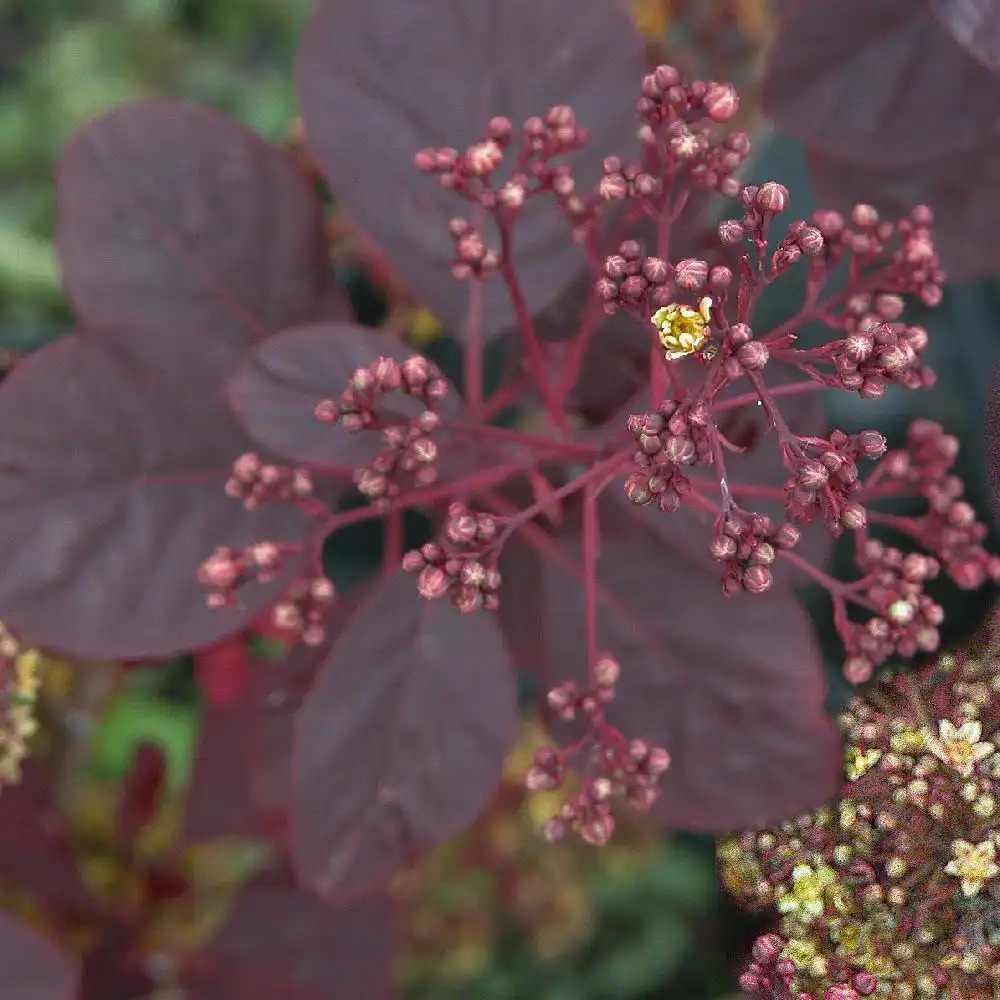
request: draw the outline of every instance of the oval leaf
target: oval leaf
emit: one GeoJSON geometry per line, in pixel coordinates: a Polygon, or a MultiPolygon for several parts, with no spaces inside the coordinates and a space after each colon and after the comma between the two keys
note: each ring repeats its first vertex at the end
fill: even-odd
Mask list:
{"type": "Polygon", "coordinates": [[[321,207],[307,180],[289,157],[238,123],[215,111],[178,102],[143,102],[112,111],[88,124],[67,146],[57,170],[58,205],[57,246],[66,290],[83,320],[90,325],[141,323],[167,328],[193,326],[239,344],[316,317],[333,302],[321,207]]]}
{"type": "MultiPolygon", "coordinates": [[[[713,566],[691,562],[664,548],[657,537],[606,503],[601,510],[602,551],[598,568],[598,642],[621,662],[621,679],[608,715],[628,738],[642,738],[666,748],[673,760],[652,815],[672,827],[712,834],[779,821],[827,802],[835,793],[840,771],[839,738],[831,720],[823,714],[825,686],[822,664],[810,621],[797,600],[788,591],[725,598],[713,566]]],[[[582,682],[586,675],[586,639],[583,586],[577,578],[549,559],[544,583],[549,635],[547,688],[569,677],[582,682]]],[[[567,544],[563,550],[579,562],[578,544],[567,544]]]]}
{"type": "Polygon", "coordinates": [[[374,587],[336,641],[331,655],[297,717],[297,767],[293,814],[293,834],[299,876],[326,895],[355,896],[388,879],[399,866],[470,825],[492,795],[516,733],[516,682],[496,623],[487,613],[464,615],[446,601],[425,601],[418,596],[414,577],[399,570],[374,587]]]}
{"type": "MultiPolygon", "coordinates": [[[[558,104],[571,104],[590,137],[586,150],[573,158],[579,185],[591,185],[599,178],[602,158],[612,152],[628,156],[636,147],[633,110],[642,71],[642,45],[624,5],[614,0],[480,0],[473,4],[387,0],[332,0],[322,5],[304,35],[296,75],[308,140],[327,176],[338,202],[379,245],[402,278],[451,331],[463,331],[467,312],[468,290],[450,276],[454,247],[446,228],[448,220],[468,209],[463,201],[414,169],[414,155],[426,146],[465,147],[480,138],[491,116],[508,115],[516,126],[558,104]]],[[[530,201],[515,229],[514,259],[530,310],[538,311],[554,299],[584,261],[552,199],[530,201]]],[[[489,337],[514,323],[514,311],[500,280],[484,286],[484,328],[489,337]]],[[[496,245],[495,233],[487,230],[487,242],[496,245]]]]}
{"type": "Polygon", "coordinates": [[[239,607],[210,611],[196,576],[199,564],[219,545],[245,546],[256,540],[300,541],[309,537],[310,521],[291,505],[268,505],[250,513],[223,491],[235,457],[254,448],[222,401],[219,385],[233,364],[230,350],[213,339],[178,329],[165,339],[155,331],[109,328],[68,337],[27,358],[0,387],[0,557],[6,570],[0,578],[0,619],[40,644],[82,657],[133,659],[163,657],[210,644],[248,624],[275,598],[298,566],[293,564],[270,585],[247,587],[239,607]]]}
{"type": "Polygon", "coordinates": [[[855,163],[902,166],[946,154],[975,141],[995,120],[1000,93],[1000,81],[960,49],[932,15],[927,4],[906,0],[812,0],[790,5],[769,53],[763,87],[764,110],[781,128],[816,148],[855,163]]]}
{"type": "Polygon", "coordinates": [[[975,58],[992,71],[1000,70],[1000,7],[995,0],[931,0],[933,9],[954,39],[975,58]]]}
{"type": "Polygon", "coordinates": [[[5,913],[0,913],[0,967],[6,987],[19,1000],[72,1000],[76,995],[80,973],[72,959],[41,934],[5,913]]]}

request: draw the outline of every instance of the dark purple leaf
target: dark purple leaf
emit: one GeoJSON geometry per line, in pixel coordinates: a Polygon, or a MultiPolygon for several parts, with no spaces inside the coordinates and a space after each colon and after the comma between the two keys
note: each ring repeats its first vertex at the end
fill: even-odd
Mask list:
{"type": "Polygon", "coordinates": [[[517,721],[515,681],[498,626],[487,613],[464,615],[445,601],[425,601],[418,596],[414,577],[399,571],[374,587],[340,636],[297,717],[297,761],[293,825],[298,870],[302,879],[328,896],[355,896],[387,880],[399,866],[469,825],[491,797],[515,734],[517,721]]]}
{"type": "MultiPolygon", "coordinates": [[[[608,503],[601,510],[601,556],[599,564],[598,644],[620,660],[622,675],[609,717],[630,738],[644,738],[667,749],[673,760],[653,815],[670,826],[713,834],[775,822],[827,802],[835,792],[840,771],[839,742],[834,725],[823,713],[825,682],[815,636],[805,611],[788,591],[725,598],[712,567],[685,561],[676,553],[663,550],[658,537],[608,503]]],[[[583,681],[587,673],[583,586],[578,579],[548,560],[543,587],[548,606],[549,688],[568,678],[583,681]]],[[[567,544],[564,550],[579,561],[579,544],[567,544]]]]}
{"type": "Polygon", "coordinates": [[[210,644],[246,625],[274,600],[297,566],[295,560],[271,585],[247,587],[240,606],[211,612],[196,578],[197,567],[218,545],[244,546],[256,540],[294,541],[309,538],[310,521],[290,505],[269,505],[250,513],[223,492],[234,458],[253,447],[225,405],[218,386],[232,366],[231,351],[217,340],[181,328],[162,338],[157,332],[112,327],[66,338],[27,358],[0,387],[0,556],[6,569],[0,581],[0,616],[8,625],[44,645],[83,657],[134,659],[165,656],[210,644]]]}
{"type": "Polygon", "coordinates": [[[80,972],[73,959],[41,934],[5,913],[0,913],[0,974],[3,978],[5,994],[17,1000],[74,1000],[80,972]]]}
{"type": "MultiPolygon", "coordinates": [[[[318,421],[313,412],[321,399],[337,399],[347,388],[357,368],[370,366],[381,354],[401,362],[418,352],[383,332],[347,323],[329,323],[297,327],[269,339],[252,351],[227,385],[227,395],[234,410],[251,437],[290,460],[336,469],[348,475],[357,467],[371,461],[384,443],[379,432],[353,432],[318,421]]],[[[407,421],[418,416],[426,407],[420,399],[397,392],[382,396],[377,410],[388,418],[407,421]]],[[[460,410],[457,394],[453,387],[441,402],[441,413],[453,416],[460,410]]]]}
{"type": "Polygon", "coordinates": [[[1000,126],[999,122],[977,144],[958,155],[946,154],[911,167],[887,169],[850,162],[822,152],[811,151],[808,159],[818,200],[826,207],[847,210],[858,202],[872,204],[890,219],[904,218],[915,204],[929,204],[935,211],[934,241],[943,265],[951,279],[965,281],[994,273],[1000,265],[1000,244],[996,237],[1000,221],[1000,188],[995,181],[1000,171],[1000,126]]]}
{"type": "Polygon", "coordinates": [[[50,780],[39,760],[28,760],[24,766],[21,783],[4,788],[0,798],[0,882],[23,889],[60,913],[82,916],[92,913],[97,904],[81,880],[68,824],[54,802],[50,790],[50,780]]]}
{"type": "MultiPolygon", "coordinates": [[[[586,150],[574,158],[580,187],[596,182],[603,157],[613,152],[628,155],[636,148],[633,109],[642,70],[642,46],[624,5],[614,0],[482,0],[474,4],[435,2],[417,4],[394,0],[333,0],[322,5],[304,37],[296,76],[308,140],[327,176],[338,202],[379,245],[403,279],[453,331],[463,331],[467,312],[467,289],[449,275],[455,250],[445,228],[449,218],[468,212],[466,203],[414,169],[414,154],[426,146],[465,147],[481,136],[490,116],[508,115],[517,129],[528,116],[543,115],[551,105],[571,104],[591,139],[586,150]]],[[[531,202],[516,226],[515,262],[531,311],[543,309],[572,278],[584,259],[550,199],[531,202]]],[[[512,325],[515,315],[499,280],[485,285],[484,320],[488,337],[512,325]]]]}
{"type": "Polygon", "coordinates": [[[278,329],[332,313],[330,279],[321,208],[308,182],[290,158],[241,125],[212,110],[176,102],[144,102],[112,111],[88,124],[68,145],[57,171],[59,213],[57,242],[65,287],[82,319],[89,325],[136,323],[161,327],[165,333],[179,327],[195,327],[235,344],[259,339],[278,329]]]}
{"type": "Polygon", "coordinates": [[[393,907],[389,898],[381,893],[369,896],[348,908],[335,909],[283,879],[268,874],[256,880],[240,894],[234,912],[204,957],[197,957],[181,976],[191,1000],[244,1000],[248,995],[288,1000],[389,1000],[393,995],[392,979],[396,944],[393,907]]]}
{"type": "Polygon", "coordinates": [[[768,58],[763,88],[765,112],[784,130],[818,150],[834,154],[852,164],[903,166],[949,154],[971,144],[995,122],[1000,93],[1000,80],[968,56],[942,28],[926,4],[907,0],[811,0],[793,5],[786,12],[768,58]]]}
{"type": "Polygon", "coordinates": [[[1000,70],[1000,7],[995,0],[931,0],[931,6],[955,40],[975,58],[992,71],[1000,70]]]}

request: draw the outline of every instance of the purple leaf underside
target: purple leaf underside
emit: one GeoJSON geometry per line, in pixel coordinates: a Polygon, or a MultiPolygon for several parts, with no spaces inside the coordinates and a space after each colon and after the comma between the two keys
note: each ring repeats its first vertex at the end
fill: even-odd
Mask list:
{"type": "Polygon", "coordinates": [[[6,569],[0,581],[0,619],[35,641],[81,657],[134,659],[166,656],[211,644],[245,626],[278,596],[299,564],[294,559],[272,584],[247,586],[237,607],[210,611],[196,576],[199,564],[220,544],[241,547],[258,540],[301,541],[310,536],[310,522],[294,506],[270,504],[250,513],[223,492],[234,458],[253,447],[225,405],[219,386],[233,366],[232,352],[219,342],[179,328],[163,339],[158,332],[115,327],[93,330],[64,339],[26,359],[0,388],[0,556],[6,569]]]}
{"type": "Polygon", "coordinates": [[[65,288],[85,325],[157,325],[167,334],[173,327],[197,328],[235,345],[249,343],[284,327],[325,316],[342,315],[343,306],[331,282],[321,208],[309,184],[290,157],[238,123],[217,112],[182,102],[148,102],[126,106],[95,119],[73,138],[63,154],[57,173],[58,204],[57,245],[65,288]]]}
{"type": "Polygon", "coordinates": [[[932,8],[953,38],[976,59],[993,72],[1000,70],[1000,7],[995,0],[931,0],[932,8]]]}
{"type": "Polygon", "coordinates": [[[20,1000],[73,1000],[78,987],[79,971],[74,961],[46,937],[5,913],[0,913],[0,967],[3,971],[6,993],[20,1000]]]}
{"type": "MultiPolygon", "coordinates": [[[[663,547],[659,538],[606,502],[601,511],[602,550],[598,570],[598,644],[620,659],[621,677],[609,717],[629,738],[643,738],[666,748],[673,760],[652,816],[673,827],[713,834],[778,821],[827,802],[835,793],[839,776],[839,739],[831,721],[823,713],[824,677],[816,639],[804,609],[788,591],[725,598],[713,567],[690,562],[663,547]]],[[[549,559],[544,580],[548,645],[546,689],[568,678],[586,680],[586,649],[583,584],[578,579],[549,559]]],[[[579,543],[566,543],[564,551],[580,562],[579,543]]]]}
{"type": "Polygon", "coordinates": [[[418,596],[414,577],[399,571],[376,584],[341,634],[297,717],[297,762],[293,812],[293,833],[299,877],[326,896],[354,897],[387,880],[398,867],[469,826],[492,795],[515,735],[517,722],[515,678],[496,622],[487,614],[463,615],[447,601],[425,601],[418,596]]]}
{"type": "MultiPolygon", "coordinates": [[[[528,116],[543,115],[552,105],[571,104],[591,138],[586,149],[572,158],[581,190],[597,182],[603,157],[613,152],[628,156],[636,147],[633,108],[642,71],[642,45],[624,5],[612,0],[483,0],[471,5],[440,0],[402,5],[396,0],[337,0],[322,5],[304,35],[296,72],[308,140],[343,208],[379,245],[404,281],[440,318],[447,329],[462,333],[467,319],[468,291],[449,274],[455,250],[446,229],[449,218],[468,213],[468,204],[414,169],[414,155],[427,145],[464,148],[481,137],[491,116],[509,116],[517,129],[528,116]]],[[[514,259],[530,311],[541,311],[573,277],[584,259],[550,197],[531,201],[515,226],[514,259]]],[[[500,280],[484,285],[482,320],[486,336],[495,336],[513,324],[515,314],[500,280]]],[[[489,226],[486,241],[496,245],[496,235],[489,226]]]]}
{"type": "Polygon", "coordinates": [[[1000,94],[1000,79],[967,55],[942,27],[927,4],[906,0],[814,0],[789,6],[768,57],[763,86],[764,109],[779,127],[814,148],[855,164],[903,167],[956,152],[975,143],[983,131],[994,123],[1000,94]]]}

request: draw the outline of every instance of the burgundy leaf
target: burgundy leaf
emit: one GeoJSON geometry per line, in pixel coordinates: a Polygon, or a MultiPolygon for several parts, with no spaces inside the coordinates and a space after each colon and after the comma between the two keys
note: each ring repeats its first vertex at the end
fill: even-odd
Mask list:
{"type": "Polygon", "coordinates": [[[902,166],[956,152],[974,142],[982,131],[993,124],[1000,95],[1000,80],[971,58],[949,37],[926,4],[907,0],[812,0],[789,6],[770,52],[763,87],[764,109],[782,129],[815,148],[838,156],[852,164],[902,166]]]}
{"type": "Polygon", "coordinates": [[[25,762],[21,783],[4,788],[0,798],[0,880],[6,885],[16,885],[63,915],[83,916],[92,913],[97,906],[81,879],[68,824],[51,797],[49,778],[38,759],[25,762]]]}
{"type": "MultiPolygon", "coordinates": [[[[415,170],[414,155],[425,146],[465,147],[481,136],[491,116],[509,115],[515,126],[557,104],[572,104],[581,125],[591,133],[587,149],[574,158],[579,186],[592,185],[599,176],[602,158],[612,152],[628,155],[636,146],[632,107],[642,69],[642,46],[624,5],[614,0],[481,0],[474,4],[393,0],[332,0],[322,5],[305,33],[296,76],[307,136],[340,204],[378,243],[400,275],[452,331],[465,329],[468,291],[449,274],[455,250],[445,228],[449,219],[469,209],[461,200],[415,170]]],[[[516,225],[514,258],[530,310],[540,311],[569,281],[584,260],[550,198],[531,201],[516,225]]],[[[485,334],[493,336],[514,323],[513,309],[500,281],[492,281],[483,289],[485,334]]],[[[487,242],[495,246],[496,233],[487,231],[487,242]]]]}
{"type": "Polygon", "coordinates": [[[108,328],[68,337],[27,358],[0,386],[0,554],[5,570],[0,583],[0,619],[43,645],[85,657],[134,659],[165,656],[209,644],[245,626],[286,587],[295,562],[271,584],[248,586],[238,607],[212,612],[196,579],[197,568],[217,545],[244,546],[256,540],[294,541],[309,537],[309,521],[290,505],[269,505],[251,513],[225,494],[224,485],[236,457],[253,447],[226,407],[218,387],[232,364],[231,350],[217,340],[177,328],[166,338],[151,330],[108,328]]]}
{"type": "Polygon", "coordinates": [[[5,994],[17,1000],[73,1000],[77,990],[79,971],[74,960],[41,934],[7,914],[0,912],[0,973],[3,977],[5,994]]]}
{"type": "MultiPolygon", "coordinates": [[[[666,748],[673,760],[652,815],[673,827],[718,835],[742,827],[770,824],[825,803],[835,794],[839,773],[839,742],[833,723],[823,714],[824,676],[815,636],[805,611],[788,591],[725,598],[712,568],[683,560],[677,553],[663,550],[658,537],[608,503],[602,504],[598,607],[599,645],[620,659],[622,676],[609,718],[630,738],[643,738],[666,748]]],[[[583,587],[577,578],[549,560],[545,580],[545,597],[548,602],[549,688],[567,678],[583,681],[587,670],[583,587]]],[[[564,550],[579,562],[579,544],[567,544],[564,550]]]]}
{"type": "Polygon", "coordinates": [[[369,896],[348,908],[336,909],[278,876],[266,875],[252,882],[239,896],[235,910],[205,956],[194,960],[182,975],[189,1000],[242,1000],[250,996],[289,1000],[387,1000],[393,996],[392,979],[396,942],[392,902],[382,893],[369,896]]]}
{"type": "Polygon", "coordinates": [[[931,6],[955,40],[973,56],[992,71],[1000,70],[1000,7],[995,0],[931,0],[931,6]]]}
{"type": "Polygon", "coordinates": [[[86,324],[153,324],[165,330],[193,326],[236,344],[258,339],[286,326],[331,314],[332,296],[321,208],[307,180],[288,156],[219,112],[178,102],[143,102],[112,111],[88,124],[68,145],[57,171],[59,213],[57,243],[66,290],[86,324]]]}
{"type": "Polygon", "coordinates": [[[397,868],[470,824],[492,795],[516,731],[516,684],[497,624],[487,613],[464,615],[446,601],[425,601],[417,595],[415,578],[399,570],[376,585],[341,634],[297,717],[297,761],[293,832],[299,876],[329,896],[355,896],[387,880],[397,868]]]}
{"type": "Polygon", "coordinates": [[[934,242],[949,279],[966,281],[994,273],[1000,265],[1000,243],[996,238],[1000,220],[1000,188],[995,181],[1000,171],[1000,127],[998,123],[979,142],[959,155],[946,154],[911,167],[883,168],[852,162],[812,149],[808,158],[817,199],[826,207],[844,210],[859,202],[873,205],[888,218],[903,218],[916,204],[929,204],[935,213],[934,242]]]}
{"type": "MultiPolygon", "coordinates": [[[[370,366],[380,355],[402,362],[418,352],[388,334],[349,323],[311,324],[285,331],[265,341],[250,353],[228,384],[227,395],[234,410],[251,437],[290,460],[343,471],[347,476],[357,467],[369,463],[384,443],[379,432],[349,432],[339,425],[333,426],[318,420],[313,412],[320,399],[337,398],[347,388],[357,368],[370,366]]],[[[377,405],[380,415],[407,421],[418,416],[426,407],[420,399],[397,392],[383,396],[377,405]]],[[[441,413],[454,416],[460,408],[457,394],[453,387],[441,402],[441,413]]]]}

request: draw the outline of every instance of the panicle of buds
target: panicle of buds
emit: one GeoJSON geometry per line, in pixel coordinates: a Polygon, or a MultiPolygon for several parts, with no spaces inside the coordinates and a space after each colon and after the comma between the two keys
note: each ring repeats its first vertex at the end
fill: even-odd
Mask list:
{"type": "Polygon", "coordinates": [[[312,496],[313,484],[309,471],[303,468],[294,468],[265,464],[257,453],[244,453],[234,462],[232,474],[226,483],[225,490],[228,495],[241,501],[246,509],[255,509],[263,503],[305,500],[312,496]]]}
{"type": "Polygon", "coordinates": [[[673,297],[675,286],[673,282],[674,268],[662,259],[654,256],[645,256],[639,243],[633,239],[621,242],[617,253],[606,258],[603,277],[597,281],[596,290],[603,304],[604,311],[610,315],[622,308],[638,315],[648,316],[654,309],[667,305],[673,297]]]}
{"type": "Polygon", "coordinates": [[[421,597],[430,600],[448,598],[463,614],[479,610],[496,611],[499,606],[498,592],[501,579],[491,547],[497,533],[497,520],[487,513],[475,513],[460,503],[452,503],[444,527],[437,540],[405,553],[402,564],[405,571],[417,574],[417,588],[421,597]]]}
{"type": "Polygon", "coordinates": [[[893,1000],[939,997],[955,1000],[996,997],[1000,935],[1000,828],[997,819],[1000,731],[995,731],[1000,710],[999,649],[988,643],[958,655],[946,654],[912,674],[886,678],[873,691],[855,697],[838,720],[845,737],[844,784],[836,801],[770,828],[747,830],[721,843],[718,854],[722,881],[740,903],[754,909],[774,907],[780,916],[780,932],[759,938],[740,984],[750,997],[838,1000],[875,995],[893,1000]]]}
{"type": "Polygon", "coordinates": [[[352,433],[367,429],[382,430],[384,447],[369,464],[357,468],[354,473],[354,482],[360,493],[376,504],[386,506],[400,491],[400,475],[410,476],[417,485],[428,485],[436,480],[435,462],[438,456],[438,447],[433,435],[440,425],[439,402],[448,392],[448,384],[437,367],[421,355],[413,355],[401,363],[392,358],[380,357],[370,366],[356,370],[349,386],[337,401],[330,399],[322,400],[315,408],[315,415],[321,422],[340,425],[352,433]],[[427,409],[408,421],[395,414],[380,418],[375,407],[381,397],[390,392],[399,392],[423,401],[427,409]]]}
{"type": "Polygon", "coordinates": [[[626,426],[638,445],[633,457],[637,471],[626,479],[624,487],[626,495],[636,505],[657,504],[666,514],[676,511],[691,490],[691,483],[683,469],[710,462],[712,453],[709,407],[703,403],[681,402],[666,399],[655,413],[630,415],[626,426]]]}
{"type": "Polygon", "coordinates": [[[283,631],[296,633],[307,646],[319,646],[326,636],[325,622],[336,599],[337,594],[333,583],[324,576],[316,576],[295,581],[284,599],[275,604],[272,614],[273,625],[283,631]]]}
{"type": "Polygon", "coordinates": [[[582,689],[573,681],[566,682],[549,691],[547,700],[549,708],[557,718],[566,721],[581,719],[587,727],[586,735],[571,747],[560,751],[550,748],[540,749],[526,777],[528,790],[550,790],[562,787],[570,765],[575,765],[582,773],[581,788],[568,798],[545,826],[545,837],[551,842],[563,840],[574,830],[588,845],[604,846],[615,830],[614,803],[621,802],[639,811],[647,811],[658,797],[664,776],[670,765],[670,756],[665,750],[640,739],[628,740],[606,721],[606,707],[614,698],[621,667],[615,657],[605,651],[591,664],[589,685],[582,689]]]}
{"type": "Polygon", "coordinates": [[[844,530],[859,531],[867,525],[867,512],[860,501],[864,485],[860,477],[858,462],[862,459],[874,459],[885,452],[886,440],[878,431],[865,431],[851,436],[838,429],[832,432],[828,440],[815,438],[798,439],[794,449],[786,449],[785,461],[792,474],[785,484],[786,511],[790,519],[799,524],[810,524],[819,516],[833,536],[840,537],[844,530]]]}
{"type": "Polygon", "coordinates": [[[243,549],[220,546],[198,567],[197,580],[209,590],[206,601],[209,608],[220,608],[234,603],[239,589],[248,583],[255,582],[263,584],[271,581],[282,568],[286,557],[291,547],[270,541],[259,541],[243,549]]]}
{"type": "Polygon", "coordinates": [[[21,766],[29,752],[28,741],[37,731],[36,703],[41,682],[42,655],[39,650],[25,645],[8,631],[4,624],[0,622],[0,788],[21,781],[21,766]]]}
{"type": "Polygon", "coordinates": [[[764,515],[742,511],[735,507],[717,521],[715,533],[710,546],[711,556],[723,565],[722,585],[724,593],[731,595],[744,591],[753,594],[761,594],[769,590],[773,582],[773,566],[780,552],[792,550],[799,542],[799,530],[790,522],[777,527],[771,518],[764,515]]]}

